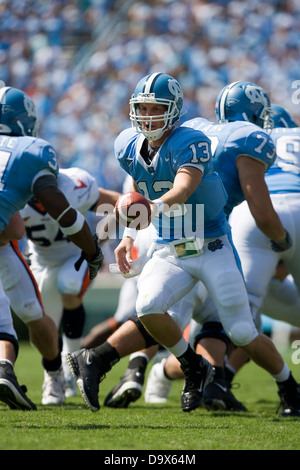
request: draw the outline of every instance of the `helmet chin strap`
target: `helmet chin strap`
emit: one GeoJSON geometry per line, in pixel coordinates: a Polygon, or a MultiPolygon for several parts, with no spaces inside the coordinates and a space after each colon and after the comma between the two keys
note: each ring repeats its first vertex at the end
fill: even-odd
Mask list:
{"type": "Polygon", "coordinates": [[[142,130],[141,132],[145,137],[148,141],[155,141],[161,138],[166,131],[168,129],[160,128],[153,131],[146,131],[142,130]]]}

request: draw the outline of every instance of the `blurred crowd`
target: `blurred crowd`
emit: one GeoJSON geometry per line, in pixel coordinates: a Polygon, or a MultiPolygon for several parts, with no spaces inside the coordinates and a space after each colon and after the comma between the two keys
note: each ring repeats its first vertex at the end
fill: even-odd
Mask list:
{"type": "Polygon", "coordinates": [[[253,81],[264,87],[274,102],[284,105],[300,121],[300,107],[294,98],[300,85],[300,2],[296,0],[226,0],[212,1],[190,0],[155,0],[147,1],[111,0],[0,0],[0,78],[8,85],[25,90],[37,103],[40,122],[40,136],[51,142],[57,151],[61,167],[79,166],[91,172],[96,178],[100,186],[121,190],[124,176],[113,156],[114,139],[120,131],[130,125],[128,118],[128,100],[138,80],[148,73],[159,71],[175,76],[181,83],[184,90],[186,112],[182,120],[198,115],[214,120],[214,103],[220,89],[228,83],[237,80],[253,81]]]}

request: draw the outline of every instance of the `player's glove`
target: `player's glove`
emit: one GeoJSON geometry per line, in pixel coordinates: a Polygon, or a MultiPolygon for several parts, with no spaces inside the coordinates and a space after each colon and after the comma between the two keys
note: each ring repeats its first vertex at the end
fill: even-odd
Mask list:
{"type": "Polygon", "coordinates": [[[284,239],[280,242],[276,242],[272,240],[271,241],[271,247],[273,251],[278,252],[282,252],[288,249],[292,246],[292,240],[287,230],[286,231],[286,235],[284,239]]]}
{"type": "Polygon", "coordinates": [[[94,234],[93,237],[95,242],[96,248],[96,253],[95,257],[91,260],[89,261],[86,256],[86,255],[82,250],[80,258],[78,259],[74,265],[77,272],[80,268],[84,260],[86,260],[89,268],[89,276],[92,281],[96,276],[102,265],[104,257],[101,249],[98,244],[98,238],[97,234],[94,234]]]}

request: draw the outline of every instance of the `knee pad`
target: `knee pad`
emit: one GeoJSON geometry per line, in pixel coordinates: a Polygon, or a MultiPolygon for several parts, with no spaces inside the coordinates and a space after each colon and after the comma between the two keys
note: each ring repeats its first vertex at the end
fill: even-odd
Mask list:
{"type": "Polygon", "coordinates": [[[243,320],[236,320],[232,325],[228,334],[229,337],[236,346],[244,346],[250,343],[259,334],[254,324],[249,321],[243,320]]]}
{"type": "Polygon", "coordinates": [[[82,305],[77,308],[70,310],[64,308],[63,312],[62,321],[62,326],[64,334],[69,338],[73,339],[80,338],[82,335],[85,319],[85,311],[83,305],[82,305]]]}
{"type": "Polygon", "coordinates": [[[150,335],[141,322],[138,317],[134,315],[134,316],[129,317],[129,319],[127,320],[133,321],[142,335],[144,339],[146,344],[146,348],[150,347],[151,346],[156,345],[158,344],[156,340],[150,335]]]}
{"type": "Polygon", "coordinates": [[[38,299],[27,299],[25,303],[18,306],[15,306],[12,301],[12,307],[14,311],[15,314],[26,324],[30,322],[35,321],[41,319],[44,315],[44,311],[42,306],[38,299]]]}
{"type": "Polygon", "coordinates": [[[19,350],[19,346],[18,341],[16,337],[7,333],[0,333],[0,341],[7,341],[11,343],[14,347],[16,355],[16,359],[17,358],[19,350]]]}
{"type": "Polygon", "coordinates": [[[68,278],[62,276],[58,278],[57,284],[57,288],[60,294],[68,294],[77,296],[79,294],[82,287],[82,281],[81,279],[79,280],[73,277],[74,278],[68,278]]]}
{"type": "Polygon", "coordinates": [[[197,343],[203,338],[214,338],[218,339],[222,341],[227,345],[229,344],[230,340],[227,335],[221,323],[217,322],[208,322],[204,323],[200,332],[195,338],[194,344],[194,348],[195,348],[197,343]]]}

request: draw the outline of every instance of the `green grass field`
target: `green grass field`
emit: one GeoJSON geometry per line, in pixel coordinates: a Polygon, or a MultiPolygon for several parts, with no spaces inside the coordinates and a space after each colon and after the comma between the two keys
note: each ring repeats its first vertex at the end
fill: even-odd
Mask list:
{"type": "MultiPolygon", "coordinates": [[[[46,407],[41,405],[41,387],[43,379],[43,372],[39,353],[27,342],[20,342],[20,353],[15,369],[20,384],[25,383],[28,389],[28,396],[37,404],[38,412],[11,411],[5,404],[0,404],[0,450],[118,450],[135,451],[139,450],[176,451],[217,450],[300,450],[299,418],[278,418],[277,413],[278,400],[273,378],[250,362],[239,374],[238,381],[241,385],[234,393],[248,407],[249,413],[209,412],[203,409],[198,409],[190,413],[182,413],[180,406],[180,394],[184,381],[174,382],[168,403],[164,405],[153,405],[145,404],[143,397],[126,409],[119,410],[102,407],[99,412],[93,413],[86,408],[80,396],[68,399],[63,407],[46,407]]],[[[127,359],[123,359],[110,371],[100,387],[100,404],[106,395],[117,382],[123,373],[127,364],[127,359]]],[[[296,378],[300,382],[300,365],[290,364],[288,351],[285,357],[296,378]]]]}

